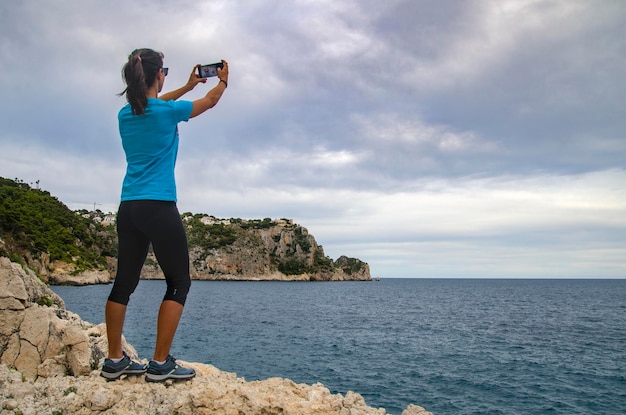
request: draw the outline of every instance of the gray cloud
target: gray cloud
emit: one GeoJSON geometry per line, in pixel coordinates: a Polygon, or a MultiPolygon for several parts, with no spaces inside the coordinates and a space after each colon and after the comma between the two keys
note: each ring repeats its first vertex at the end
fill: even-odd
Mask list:
{"type": "MultiPolygon", "coordinates": [[[[125,100],[115,94],[124,88],[119,73],[128,53],[139,46],[163,50],[169,71],[166,88],[184,84],[194,64],[227,59],[232,67],[228,90],[217,107],[202,117],[180,125],[181,141],[177,171],[181,209],[232,217],[292,217],[310,228],[329,253],[361,256],[380,275],[427,276],[526,276],[595,276],[624,276],[623,264],[626,197],[615,181],[623,180],[626,139],[623,69],[626,63],[626,7],[619,1],[500,1],[282,1],[84,2],[78,0],[62,2],[6,2],[0,6],[0,85],[4,98],[0,103],[0,176],[42,181],[43,186],[76,209],[92,202],[115,211],[125,166],[117,132],[116,115],[125,100]],[[576,201],[575,205],[538,203],[553,196],[576,201]],[[580,201],[588,199],[598,204],[596,211],[580,201]]],[[[208,88],[200,86],[184,99],[199,98],[208,88]]]]}

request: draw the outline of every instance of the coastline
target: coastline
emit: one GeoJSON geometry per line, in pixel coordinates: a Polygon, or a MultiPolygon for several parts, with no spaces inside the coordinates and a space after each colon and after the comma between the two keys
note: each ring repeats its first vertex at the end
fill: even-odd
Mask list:
{"type": "MultiPolygon", "coordinates": [[[[350,414],[355,415],[386,414],[385,409],[368,407],[361,395],[350,391],[345,394],[333,394],[320,383],[312,385],[297,384],[288,379],[274,378],[249,382],[233,373],[223,372],[211,365],[189,362],[184,363],[195,368],[198,374],[194,379],[185,382],[156,384],[146,383],[143,378],[127,377],[114,382],[107,382],[99,376],[98,366],[106,354],[105,324],[96,325],[84,321],[77,315],[65,309],[64,302],[31,272],[5,258],[0,258],[0,369],[1,399],[0,415],[9,414],[51,413],[57,411],[64,413],[100,413],[104,411],[113,413],[164,414],[176,413],[185,414],[221,413],[228,414],[350,414]]],[[[402,415],[426,415],[431,414],[417,405],[409,405],[402,415]]],[[[131,357],[138,359],[132,345],[126,344],[125,348],[131,357]]]]}

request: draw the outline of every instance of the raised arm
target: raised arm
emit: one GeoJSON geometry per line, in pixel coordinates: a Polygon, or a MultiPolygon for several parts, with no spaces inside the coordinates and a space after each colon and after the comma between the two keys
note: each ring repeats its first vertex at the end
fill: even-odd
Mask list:
{"type": "Polygon", "coordinates": [[[217,104],[228,84],[228,63],[224,60],[222,60],[223,68],[217,70],[217,76],[219,80],[218,84],[210,90],[207,93],[203,98],[193,101],[193,107],[190,118],[196,117],[217,104]]]}
{"type": "Polygon", "coordinates": [[[200,78],[197,74],[197,69],[201,64],[197,64],[193,69],[187,82],[185,85],[177,89],[160,95],[159,98],[166,101],[173,100],[177,100],[186,93],[194,89],[198,83],[204,83],[208,80],[205,78],[200,78]]]}

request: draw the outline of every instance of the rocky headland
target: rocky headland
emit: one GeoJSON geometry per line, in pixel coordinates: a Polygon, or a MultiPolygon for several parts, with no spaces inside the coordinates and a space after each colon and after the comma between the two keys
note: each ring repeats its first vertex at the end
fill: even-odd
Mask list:
{"type": "MultiPolygon", "coordinates": [[[[190,265],[192,280],[247,280],[252,281],[267,280],[290,281],[371,281],[369,265],[359,259],[342,256],[335,261],[325,255],[323,248],[306,228],[289,219],[265,219],[261,220],[221,219],[208,215],[199,215],[183,214],[183,221],[187,229],[190,248],[190,265]]],[[[142,272],[142,279],[164,278],[153,253],[150,253],[142,272]]]]}
{"type": "MultiPolygon", "coordinates": [[[[106,353],[107,344],[104,324],[96,325],[81,320],[79,316],[65,309],[63,300],[53,292],[31,270],[0,256],[0,415],[61,414],[150,414],[301,415],[315,414],[366,415],[388,413],[382,408],[371,408],[358,393],[333,394],[321,384],[297,384],[288,379],[277,378],[248,382],[232,373],[224,372],[210,365],[190,362],[183,363],[196,369],[197,376],[190,381],[156,384],[144,382],[143,377],[127,377],[111,383],[99,376],[99,367],[106,353]]],[[[427,415],[431,413],[416,405],[409,405],[401,415],[427,415]]],[[[131,357],[138,359],[133,346],[125,343],[125,348],[131,357]]]]}
{"type": "MultiPolygon", "coordinates": [[[[243,220],[239,219],[219,219],[209,215],[198,215],[184,214],[183,219],[189,239],[190,271],[192,280],[263,281],[372,281],[369,265],[359,259],[342,256],[335,261],[326,256],[322,247],[305,227],[286,219],[243,220]]],[[[107,256],[103,269],[81,270],[76,264],[62,261],[49,261],[47,254],[35,259],[31,254],[27,259],[27,264],[37,271],[44,281],[58,285],[82,285],[108,283],[114,279],[116,270],[116,258],[107,256]]],[[[141,279],[164,279],[163,273],[151,249],[141,272],[141,279]]]]}
{"type": "MultiPolygon", "coordinates": [[[[20,181],[0,178],[0,256],[6,256],[33,269],[43,281],[51,284],[78,285],[108,283],[115,277],[117,252],[116,215],[99,211],[73,211],[49,193],[20,181]]],[[[222,219],[210,215],[186,213],[181,214],[189,244],[191,278],[197,280],[256,280],[309,281],[371,281],[369,264],[356,258],[341,256],[336,260],[327,257],[324,250],[306,228],[289,219],[242,219],[238,218],[222,219]]],[[[154,255],[151,251],[142,270],[142,279],[160,279],[164,277],[154,255]]]]}

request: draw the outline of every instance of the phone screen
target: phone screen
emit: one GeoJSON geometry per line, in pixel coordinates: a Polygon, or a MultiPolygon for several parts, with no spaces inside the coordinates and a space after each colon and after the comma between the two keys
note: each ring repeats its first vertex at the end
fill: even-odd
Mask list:
{"type": "Polygon", "coordinates": [[[218,68],[223,68],[223,63],[219,62],[221,63],[207,64],[209,65],[203,65],[198,68],[198,76],[202,78],[207,78],[217,76],[217,72],[218,68]]]}

